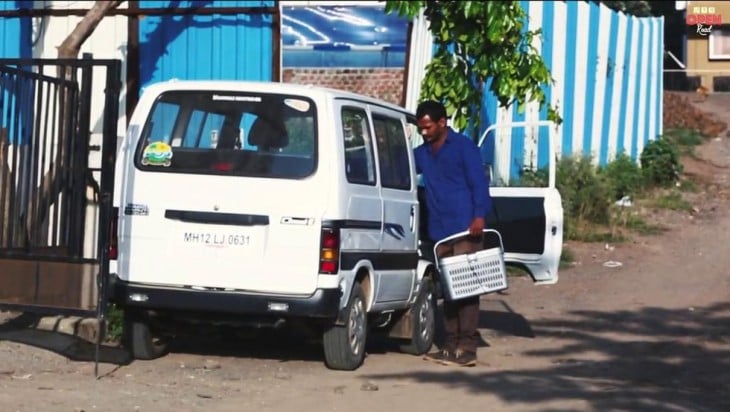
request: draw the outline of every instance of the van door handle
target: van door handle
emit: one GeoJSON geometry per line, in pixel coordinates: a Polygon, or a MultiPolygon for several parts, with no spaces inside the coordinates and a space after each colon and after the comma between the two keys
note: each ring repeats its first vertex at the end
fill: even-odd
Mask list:
{"type": "Polygon", "coordinates": [[[410,212],[410,229],[413,233],[415,229],[416,211],[416,205],[411,205],[410,212]]]}
{"type": "Polygon", "coordinates": [[[264,215],[239,214],[229,213],[206,212],[196,211],[174,210],[165,210],[165,218],[175,220],[179,220],[185,222],[210,224],[231,225],[244,226],[269,225],[269,217],[264,215]]]}

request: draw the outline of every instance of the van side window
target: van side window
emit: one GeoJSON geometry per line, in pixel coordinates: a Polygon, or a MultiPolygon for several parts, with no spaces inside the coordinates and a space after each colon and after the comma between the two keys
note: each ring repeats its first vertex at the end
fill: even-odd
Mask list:
{"type": "Polygon", "coordinates": [[[151,116],[150,121],[150,134],[157,137],[159,140],[169,144],[171,139],[171,134],[175,127],[178,119],[178,115],[180,111],[180,105],[172,103],[160,102],[151,116]]]}
{"type": "Polygon", "coordinates": [[[419,129],[417,125],[417,121],[415,117],[408,116],[407,121],[406,128],[407,138],[410,144],[411,148],[415,148],[420,145],[424,143],[423,138],[419,129]]]}
{"type": "Polygon", "coordinates": [[[290,141],[288,146],[279,151],[283,154],[290,154],[306,156],[310,156],[316,151],[314,146],[316,139],[314,133],[315,129],[314,124],[314,119],[310,116],[303,116],[299,117],[289,117],[285,122],[285,128],[287,129],[290,141]]]}
{"type": "Polygon", "coordinates": [[[375,178],[373,144],[368,125],[368,118],[366,112],[362,109],[350,107],[346,107],[342,109],[341,117],[342,119],[342,130],[344,141],[346,176],[349,183],[375,185],[375,178]]]}
{"type": "Polygon", "coordinates": [[[373,115],[373,120],[374,130],[377,141],[377,146],[379,162],[379,167],[382,187],[387,188],[406,190],[410,190],[411,186],[410,166],[408,152],[409,149],[403,125],[400,120],[383,116],[373,115]]]}
{"type": "MultiPolygon", "coordinates": [[[[199,110],[192,110],[189,121],[185,133],[184,138],[181,146],[185,148],[214,148],[217,144],[217,136],[224,122],[225,116],[220,114],[206,112],[199,110]]],[[[177,144],[172,144],[173,147],[177,147],[177,144]]]]}

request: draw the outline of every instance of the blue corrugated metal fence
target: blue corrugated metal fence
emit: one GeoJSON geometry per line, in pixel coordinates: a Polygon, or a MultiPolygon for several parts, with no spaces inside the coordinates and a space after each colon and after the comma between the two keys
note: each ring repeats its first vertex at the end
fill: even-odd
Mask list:
{"type": "MultiPolygon", "coordinates": [[[[149,16],[141,20],[139,37],[141,62],[140,75],[140,83],[142,87],[151,83],[175,78],[190,80],[210,79],[217,80],[272,80],[273,70],[273,16],[269,14],[251,14],[223,15],[215,14],[208,16],[149,16]]],[[[178,7],[275,7],[275,1],[140,1],[140,8],[171,7],[173,2],[178,7]]]]}
{"type": "MultiPolygon", "coordinates": [[[[0,58],[30,58],[32,53],[31,44],[31,37],[32,29],[31,20],[28,16],[21,18],[0,18],[0,58]]],[[[33,1],[0,1],[0,11],[6,11],[15,10],[23,8],[32,8],[33,1]]]]}
{"type": "MultiPolygon", "coordinates": [[[[622,152],[637,160],[645,144],[662,133],[663,18],[638,18],[615,12],[595,2],[571,1],[546,2],[520,1],[521,6],[528,12],[530,29],[542,28],[542,43],[537,45],[556,83],[544,89],[551,103],[557,106],[564,121],[561,127],[498,129],[487,141],[487,156],[494,156],[494,170],[503,182],[517,177],[523,168],[545,167],[548,162],[548,135],[552,136],[558,156],[590,156],[596,164],[604,165],[622,152]]],[[[490,92],[484,98],[485,113],[493,123],[532,122],[546,119],[546,109],[539,110],[536,103],[530,103],[522,114],[514,106],[507,109],[498,108],[496,99],[490,92]]]]}

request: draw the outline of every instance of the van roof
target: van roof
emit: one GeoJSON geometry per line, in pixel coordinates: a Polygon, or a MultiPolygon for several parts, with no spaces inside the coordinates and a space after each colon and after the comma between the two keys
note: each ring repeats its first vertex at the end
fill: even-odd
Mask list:
{"type": "Polygon", "coordinates": [[[342,90],[318,86],[289,83],[258,81],[220,80],[181,80],[173,79],[167,81],[155,83],[146,86],[145,90],[154,91],[158,93],[175,90],[207,90],[238,91],[268,93],[282,93],[305,94],[319,93],[324,97],[353,99],[387,108],[412,115],[407,109],[389,102],[364,95],[342,90]]]}

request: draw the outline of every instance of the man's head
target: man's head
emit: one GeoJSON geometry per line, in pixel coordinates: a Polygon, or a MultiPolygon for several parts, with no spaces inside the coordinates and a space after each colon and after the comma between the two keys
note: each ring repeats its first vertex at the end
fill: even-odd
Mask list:
{"type": "Polygon", "coordinates": [[[424,101],[418,105],[416,112],[417,123],[419,131],[427,143],[435,142],[446,138],[448,131],[447,124],[446,111],[444,105],[436,101],[424,101]]]}

